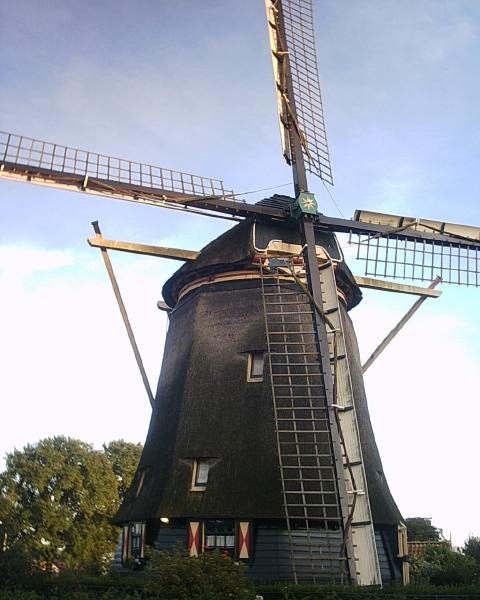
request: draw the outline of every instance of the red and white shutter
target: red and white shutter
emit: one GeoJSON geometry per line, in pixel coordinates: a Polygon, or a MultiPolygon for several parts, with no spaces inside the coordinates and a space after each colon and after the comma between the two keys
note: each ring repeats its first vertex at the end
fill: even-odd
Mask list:
{"type": "Polygon", "coordinates": [[[202,551],[201,522],[197,521],[190,521],[188,524],[188,549],[190,556],[198,556],[202,551]]]}
{"type": "Polygon", "coordinates": [[[247,521],[238,521],[238,560],[247,560],[251,558],[251,522],[247,521]]]}

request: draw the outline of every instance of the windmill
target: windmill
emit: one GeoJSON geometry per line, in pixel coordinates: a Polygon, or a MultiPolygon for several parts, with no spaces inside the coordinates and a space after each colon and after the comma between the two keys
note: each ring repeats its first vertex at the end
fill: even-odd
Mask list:
{"type": "MultiPolygon", "coordinates": [[[[312,57],[301,47],[299,62],[290,65],[286,57],[296,55],[297,31],[308,32],[311,25],[308,2],[284,2],[282,6],[268,6],[272,37],[285,153],[293,163],[296,188],[296,202],[292,207],[288,199],[277,198],[271,204],[249,205],[232,199],[219,182],[131,163],[12,136],[3,137],[3,172],[6,177],[25,179],[148,203],[189,205],[197,210],[213,210],[259,222],[258,230],[272,221],[277,224],[288,220],[300,235],[266,249],[265,260],[256,263],[256,280],[263,285],[264,296],[292,293],[300,305],[307,296],[311,312],[309,319],[315,328],[313,350],[303,342],[304,354],[316,352],[323,370],[308,373],[308,394],[313,397],[314,378],[324,378],[325,398],[332,418],[328,428],[320,432],[332,447],[330,459],[335,463],[336,476],[322,478],[334,482],[336,501],[325,503],[322,509],[333,508],[333,515],[315,515],[314,493],[303,495],[302,515],[294,514],[294,507],[287,494],[296,491],[283,488],[286,549],[292,571],[287,574],[297,579],[336,577],[366,583],[380,582],[377,550],[372,535],[371,519],[352,520],[352,502],[345,502],[349,492],[368,517],[368,505],[362,465],[349,464],[343,473],[341,454],[351,457],[361,446],[353,435],[349,449],[339,438],[343,429],[355,428],[351,407],[338,401],[338,380],[347,372],[342,364],[342,340],[339,330],[336,294],[330,294],[326,312],[321,289],[332,290],[333,265],[343,262],[331,235],[332,230],[362,235],[359,247],[374,270],[384,267],[383,276],[404,274],[410,269],[411,278],[428,279],[441,267],[443,276],[464,278],[459,283],[475,284],[479,232],[473,228],[460,228],[430,221],[405,220],[378,214],[358,214],[356,220],[332,219],[316,214],[314,199],[308,193],[303,163],[328,180],[331,176],[323,128],[314,132],[313,142],[308,143],[309,115],[318,114],[313,125],[319,124],[317,88],[305,97],[301,71],[312,57]],[[323,234],[322,244],[329,249],[316,257],[314,238],[323,234]],[[294,23],[298,8],[307,8],[307,13],[294,23]],[[359,470],[353,479],[348,467],[359,470]],[[335,363],[331,373],[323,365],[335,363]],[[323,269],[316,275],[317,261],[323,269]],[[397,273],[396,267],[401,261],[402,271],[397,273]],[[305,275],[309,282],[309,289],[305,290],[305,275]],[[300,556],[294,555],[299,546],[300,556]]],[[[258,523],[247,514],[240,514],[234,525],[238,530],[213,532],[210,537],[243,539],[245,543],[237,549],[240,559],[251,559],[255,551],[245,540],[252,539],[258,523]]],[[[286,355],[293,356],[292,348],[302,331],[274,331],[290,323],[274,324],[273,307],[263,306],[263,316],[269,330],[268,360],[278,351],[272,341],[274,334],[289,334],[286,355]]],[[[184,456],[184,460],[200,479],[208,477],[208,487],[215,481],[216,456],[184,456]]],[[[191,551],[199,551],[208,533],[200,518],[188,522],[191,551]]],[[[140,498],[148,491],[148,472],[140,470],[133,493],[140,498]]],[[[131,538],[141,543],[143,532],[141,520],[134,520],[131,538]]],[[[244,350],[244,358],[254,367],[257,349],[244,350]]],[[[293,458],[282,447],[282,440],[277,439],[279,459],[293,458]]],[[[344,272],[344,295],[356,289],[344,272]]],[[[277,422],[276,431],[280,434],[281,406],[277,405],[273,415],[277,422]]],[[[162,527],[159,540],[175,532],[174,527],[162,527]]],[[[195,501],[207,496],[208,490],[198,490],[195,501]]],[[[343,402],[347,402],[352,390],[343,389],[343,402]]],[[[316,68],[307,75],[307,81],[315,81],[316,68]]],[[[275,387],[292,384],[276,383],[270,387],[278,399],[275,387]]],[[[276,364],[269,364],[269,372],[274,375],[276,364]]],[[[297,426],[298,417],[290,420],[289,426],[297,426]]],[[[280,296],[280,305],[286,306],[287,301],[280,296]]],[[[280,473],[290,467],[283,462],[280,473]]],[[[322,404],[312,410],[327,410],[322,404]]]]}

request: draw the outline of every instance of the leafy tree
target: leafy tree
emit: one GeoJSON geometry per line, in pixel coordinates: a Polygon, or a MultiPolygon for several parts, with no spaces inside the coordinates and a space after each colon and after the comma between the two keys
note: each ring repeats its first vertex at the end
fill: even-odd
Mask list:
{"type": "Polygon", "coordinates": [[[467,556],[473,558],[476,562],[479,569],[480,569],[480,537],[470,535],[467,539],[464,545],[463,549],[463,553],[467,556]]]}
{"type": "Polygon", "coordinates": [[[424,556],[412,559],[411,563],[412,569],[412,583],[430,583],[436,585],[458,585],[469,584],[475,582],[477,578],[477,567],[474,559],[452,549],[447,542],[439,545],[434,545],[427,547],[424,556]]]}
{"type": "Polygon", "coordinates": [[[111,465],[117,480],[120,502],[122,502],[129,488],[134,476],[143,448],[142,444],[138,443],[136,444],[127,442],[122,439],[113,441],[108,444],[103,445],[104,452],[111,465]]]}
{"type": "Polygon", "coordinates": [[[409,541],[441,541],[443,538],[442,530],[432,525],[430,518],[420,517],[415,517],[411,518],[407,518],[405,522],[407,526],[407,535],[409,541]]]}
{"type": "Polygon", "coordinates": [[[6,499],[3,507],[6,513],[0,517],[4,524],[8,550],[18,556],[28,556],[29,565],[45,570],[50,570],[56,566],[76,569],[83,568],[101,569],[110,560],[119,532],[109,523],[118,506],[117,482],[108,459],[103,452],[95,451],[90,445],[74,439],[59,436],[45,439],[7,455],[6,469],[0,476],[0,496],[6,499]]]}

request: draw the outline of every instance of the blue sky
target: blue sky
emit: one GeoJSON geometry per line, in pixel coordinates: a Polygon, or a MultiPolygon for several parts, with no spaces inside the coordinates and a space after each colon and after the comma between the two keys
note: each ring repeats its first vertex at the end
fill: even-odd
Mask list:
{"type": "MultiPolygon", "coordinates": [[[[228,188],[245,191],[288,184],[292,178],[281,157],[263,1],[152,2],[50,0],[3,0],[0,10],[0,129],[76,147],[223,179],[228,188]]],[[[222,221],[0,180],[0,278],[3,375],[0,390],[4,411],[0,429],[0,454],[55,432],[73,435],[96,444],[119,437],[143,441],[148,423],[148,405],[99,255],[86,244],[91,221],[98,218],[106,237],[198,249],[229,225],[222,221]]],[[[336,185],[332,192],[342,213],[349,217],[360,208],[480,225],[479,183],[480,123],[478,64],[480,53],[480,5],[474,1],[323,0],[316,3],[317,44],[329,142],[336,185]]],[[[428,515],[460,544],[469,532],[480,534],[479,518],[459,509],[459,498],[469,505],[480,493],[476,470],[480,343],[478,317],[478,289],[443,286],[443,297],[428,302],[366,376],[373,423],[390,484],[405,516],[428,515]]],[[[159,373],[166,322],[155,307],[164,281],[179,263],[116,254],[112,256],[153,388],[159,373]]],[[[363,304],[352,312],[365,358],[410,305],[413,299],[368,291],[363,304]]],[[[321,184],[312,177],[311,186],[324,213],[339,215],[321,184]]]]}

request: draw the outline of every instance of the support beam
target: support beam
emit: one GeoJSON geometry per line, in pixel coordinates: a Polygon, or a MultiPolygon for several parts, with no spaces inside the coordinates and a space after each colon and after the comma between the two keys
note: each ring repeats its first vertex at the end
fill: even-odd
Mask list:
{"type": "Polygon", "coordinates": [[[435,298],[440,296],[443,292],[427,287],[428,288],[423,287],[398,283],[374,278],[358,276],[354,276],[356,283],[360,287],[385,291],[390,292],[395,292],[435,298]]]}
{"type": "MultiPolygon", "coordinates": [[[[153,407],[154,399],[148,379],[134,335],[122,297],[120,291],[108,253],[105,247],[100,246],[102,255],[115,295],[128,335],[135,357],[151,406],[153,407]]],[[[98,221],[93,221],[92,225],[96,234],[98,239],[103,240],[98,221]]]]}
{"type": "MultiPolygon", "coordinates": [[[[428,296],[424,295],[416,301],[399,322],[389,333],[370,356],[362,367],[362,373],[364,374],[367,370],[399,332],[408,321],[420,307],[427,298],[428,296]]],[[[440,277],[436,277],[428,287],[429,289],[433,290],[442,280],[440,277]]]]}
{"type": "MultiPolygon", "coordinates": [[[[87,239],[89,245],[93,247],[158,257],[187,262],[195,260],[198,256],[200,252],[178,248],[162,247],[132,242],[104,239],[101,235],[87,239]]],[[[442,292],[434,289],[417,286],[398,283],[374,278],[358,276],[354,276],[356,283],[360,287],[390,292],[394,292],[435,298],[440,296],[442,292]]]]}
{"type": "Polygon", "coordinates": [[[117,250],[132,253],[167,258],[182,261],[192,261],[198,256],[198,252],[188,250],[156,246],[116,240],[106,240],[100,235],[87,240],[90,246],[104,249],[117,250]]]}

